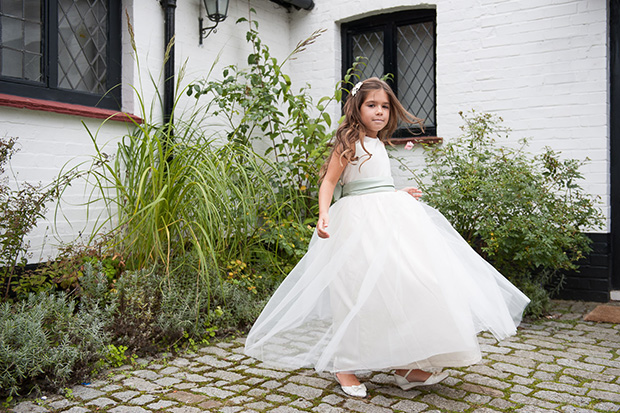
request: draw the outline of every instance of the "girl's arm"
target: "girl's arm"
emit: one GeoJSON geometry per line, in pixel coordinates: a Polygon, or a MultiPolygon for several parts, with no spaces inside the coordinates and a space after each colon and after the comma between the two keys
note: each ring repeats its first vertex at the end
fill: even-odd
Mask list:
{"type": "Polygon", "coordinates": [[[331,158],[325,175],[319,189],[319,216],[316,228],[317,228],[317,233],[320,238],[330,238],[327,230],[329,219],[328,213],[333,195],[334,189],[347,163],[347,161],[338,154],[334,153],[331,158]]]}

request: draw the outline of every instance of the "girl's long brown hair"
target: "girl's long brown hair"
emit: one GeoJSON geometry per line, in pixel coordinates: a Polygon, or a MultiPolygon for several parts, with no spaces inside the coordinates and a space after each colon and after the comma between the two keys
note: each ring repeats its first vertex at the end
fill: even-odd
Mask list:
{"type": "Polygon", "coordinates": [[[330,153],[320,171],[320,181],[324,178],[330,161],[335,153],[348,164],[357,160],[355,156],[356,151],[355,144],[359,139],[363,149],[369,156],[368,160],[372,156],[364,146],[365,129],[361,121],[360,108],[370,92],[381,89],[386,92],[389,102],[389,119],[385,128],[378,132],[378,139],[391,145],[390,138],[398,126],[399,121],[411,124],[417,124],[423,129],[423,120],[409,113],[398,100],[389,85],[375,76],[364,81],[355,95],[349,95],[344,107],[345,119],[337,129],[330,153]]]}

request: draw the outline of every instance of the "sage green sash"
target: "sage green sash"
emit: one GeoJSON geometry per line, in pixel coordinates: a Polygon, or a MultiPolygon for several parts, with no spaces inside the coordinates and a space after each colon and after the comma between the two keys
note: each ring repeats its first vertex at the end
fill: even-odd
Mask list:
{"type": "Polygon", "coordinates": [[[377,192],[391,192],[396,191],[392,177],[375,177],[373,178],[368,178],[356,180],[343,185],[339,181],[334,190],[334,200],[336,201],[345,196],[355,195],[359,195],[377,192]]]}

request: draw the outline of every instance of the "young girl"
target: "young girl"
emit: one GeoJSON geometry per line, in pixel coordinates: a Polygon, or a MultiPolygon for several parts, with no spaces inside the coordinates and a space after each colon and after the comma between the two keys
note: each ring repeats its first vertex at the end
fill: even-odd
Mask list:
{"type": "Polygon", "coordinates": [[[395,369],[395,382],[404,390],[418,386],[435,384],[448,376],[440,368],[466,366],[479,362],[481,355],[476,335],[482,331],[489,331],[499,340],[514,334],[529,300],[469,246],[438,211],[418,201],[421,192],[414,188],[396,192],[390,172],[390,164],[384,145],[397,127],[398,121],[422,123],[404,109],[386,83],[376,78],[371,78],[354,86],[344,107],[345,119],[337,131],[333,148],[323,168],[319,196],[319,219],[307,253],[278,288],[250,331],[245,344],[245,354],[286,369],[308,367],[335,373],[343,391],[351,396],[366,397],[366,387],[358,381],[354,373],[372,370],[395,369]],[[332,196],[339,199],[330,207],[332,196]]]}

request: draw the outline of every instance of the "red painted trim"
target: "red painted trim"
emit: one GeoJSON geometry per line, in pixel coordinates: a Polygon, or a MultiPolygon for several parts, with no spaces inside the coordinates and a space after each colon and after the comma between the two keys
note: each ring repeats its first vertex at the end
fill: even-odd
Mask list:
{"type": "Polygon", "coordinates": [[[50,112],[99,119],[108,119],[116,121],[132,123],[143,123],[143,119],[135,115],[117,111],[60,102],[29,98],[4,94],[0,94],[0,106],[12,107],[40,111],[50,112]]]}

